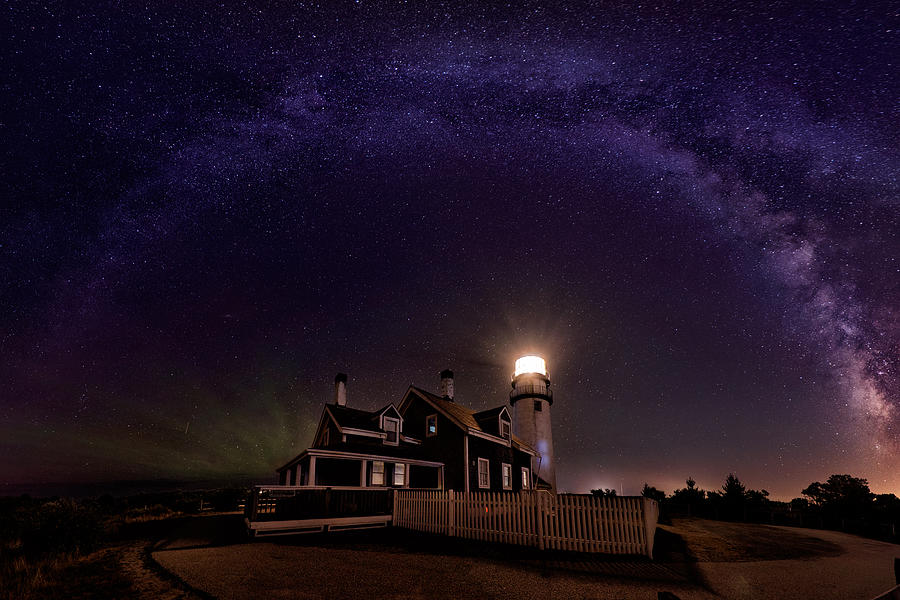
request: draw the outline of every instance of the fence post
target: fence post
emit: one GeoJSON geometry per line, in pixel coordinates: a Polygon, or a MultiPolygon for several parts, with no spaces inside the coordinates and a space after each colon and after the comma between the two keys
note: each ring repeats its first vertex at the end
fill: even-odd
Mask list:
{"type": "Polygon", "coordinates": [[[448,500],[447,504],[448,510],[448,529],[447,534],[450,536],[455,536],[455,494],[454,490],[450,490],[446,493],[448,494],[448,500]]]}
{"type": "Polygon", "coordinates": [[[399,517],[398,510],[398,505],[399,501],[398,496],[398,490],[394,489],[393,491],[392,516],[392,525],[397,526],[397,521],[399,517]]]}
{"type": "Polygon", "coordinates": [[[543,500],[539,492],[535,491],[532,492],[535,502],[535,513],[537,529],[538,546],[541,551],[545,549],[543,514],[543,500]]]}
{"type": "Polygon", "coordinates": [[[656,507],[654,505],[657,501],[644,497],[642,500],[642,507],[645,535],[645,551],[647,556],[652,559],[653,555],[654,540],[656,527],[658,516],[655,512],[656,507]]]}

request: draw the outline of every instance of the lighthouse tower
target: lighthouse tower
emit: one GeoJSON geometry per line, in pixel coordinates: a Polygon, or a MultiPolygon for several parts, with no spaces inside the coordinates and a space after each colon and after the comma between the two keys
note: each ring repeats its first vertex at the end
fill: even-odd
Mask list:
{"type": "Polygon", "coordinates": [[[552,392],[550,388],[550,381],[544,359],[537,356],[524,356],[515,361],[515,370],[511,382],[510,403],[513,408],[514,431],[517,436],[537,450],[541,456],[532,458],[532,473],[550,484],[552,491],[556,492],[556,482],[551,425],[550,408],[552,401],[552,392]]]}

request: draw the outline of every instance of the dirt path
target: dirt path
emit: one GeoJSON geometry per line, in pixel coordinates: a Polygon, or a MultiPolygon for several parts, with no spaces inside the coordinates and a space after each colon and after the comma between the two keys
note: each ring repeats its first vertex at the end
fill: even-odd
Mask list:
{"type": "Polygon", "coordinates": [[[190,592],[180,589],[174,581],[156,572],[147,563],[147,556],[148,542],[139,542],[118,548],[119,560],[124,575],[132,582],[136,595],[140,598],[166,600],[197,600],[198,596],[190,592]]]}

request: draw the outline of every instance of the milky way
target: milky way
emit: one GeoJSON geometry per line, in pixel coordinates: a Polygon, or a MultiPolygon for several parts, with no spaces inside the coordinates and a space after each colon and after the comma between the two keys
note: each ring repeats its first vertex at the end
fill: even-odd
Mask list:
{"type": "Polygon", "coordinates": [[[600,485],[634,491],[645,481],[671,491],[689,475],[711,488],[733,470],[751,487],[790,499],[810,482],[840,471],[869,478],[874,490],[900,493],[900,255],[898,204],[897,16],[884,5],[678,8],[588,5],[548,10],[532,4],[497,9],[451,4],[429,7],[361,2],[323,7],[303,3],[124,7],[118,5],[10,6],[6,12],[8,75],[3,90],[3,207],[0,213],[0,447],[8,457],[0,475],[4,482],[263,476],[308,444],[334,372],[350,373],[351,403],[368,409],[398,399],[409,383],[435,389],[440,369],[455,369],[459,401],[480,409],[504,402],[514,357],[526,351],[546,356],[556,390],[553,419],[560,486],[577,492],[600,485]]]}

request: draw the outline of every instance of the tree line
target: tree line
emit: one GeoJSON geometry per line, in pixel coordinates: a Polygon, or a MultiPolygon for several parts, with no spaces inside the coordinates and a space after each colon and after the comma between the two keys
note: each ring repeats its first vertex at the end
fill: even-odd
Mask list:
{"type": "MultiPolygon", "coordinates": [[[[735,474],[729,473],[720,489],[706,490],[699,488],[693,478],[687,477],[685,488],[675,489],[671,495],[645,483],[641,495],[659,501],[663,520],[679,516],[695,516],[714,519],[798,526],[840,530],[895,542],[900,541],[900,498],[893,494],[873,494],[867,480],[846,474],[833,474],[824,482],[814,482],[800,491],[800,496],[788,502],[770,500],[768,490],[749,489],[735,474]]],[[[593,495],[617,495],[613,489],[590,490],[593,495]]]]}

